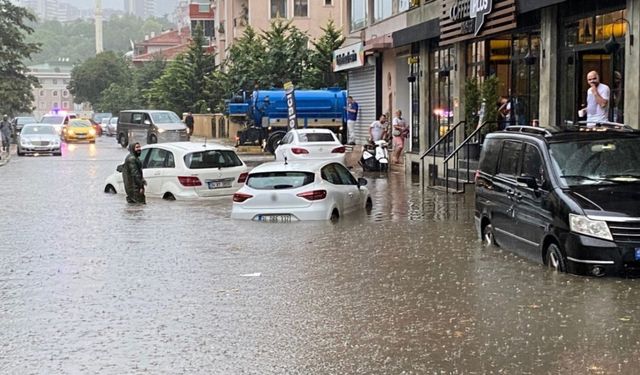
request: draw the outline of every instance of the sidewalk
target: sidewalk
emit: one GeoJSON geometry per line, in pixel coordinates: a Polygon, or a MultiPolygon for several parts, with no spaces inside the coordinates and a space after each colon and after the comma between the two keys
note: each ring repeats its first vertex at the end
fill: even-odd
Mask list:
{"type": "Polygon", "coordinates": [[[12,147],[11,146],[9,152],[0,151],[0,167],[3,166],[8,163],[11,159],[11,151],[12,147]]]}

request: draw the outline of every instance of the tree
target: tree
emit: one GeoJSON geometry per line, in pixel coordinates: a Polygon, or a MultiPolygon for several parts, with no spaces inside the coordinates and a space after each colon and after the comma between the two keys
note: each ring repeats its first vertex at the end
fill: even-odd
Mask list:
{"type": "Polygon", "coordinates": [[[205,41],[201,25],[194,30],[194,35],[187,52],[178,56],[175,61],[171,62],[160,78],[156,79],[148,90],[144,92],[145,97],[153,107],[171,110],[178,113],[189,111],[198,112],[205,112],[210,107],[213,96],[209,90],[212,86],[207,83],[216,70],[215,55],[204,50],[205,41]]]}
{"type": "Polygon", "coordinates": [[[143,101],[139,94],[139,90],[135,85],[116,83],[112,83],[108,88],[102,91],[100,99],[94,106],[94,110],[101,112],[109,112],[116,115],[123,110],[141,107],[144,107],[143,101]]]}
{"type": "Polygon", "coordinates": [[[224,66],[226,71],[225,88],[228,93],[234,93],[240,91],[252,91],[256,85],[262,86],[266,86],[266,82],[265,73],[267,69],[263,60],[266,53],[266,48],[264,42],[251,26],[247,26],[241,37],[233,43],[229,50],[228,56],[224,63],[224,66]]]}
{"type": "Polygon", "coordinates": [[[35,17],[24,8],[14,5],[7,0],[0,0],[0,78],[0,110],[2,114],[13,115],[22,112],[32,112],[31,104],[34,99],[32,89],[39,84],[35,77],[26,74],[27,70],[24,61],[30,59],[32,54],[39,50],[39,44],[25,42],[25,36],[33,32],[32,28],[27,25],[27,21],[34,21],[35,17]]]}
{"type": "Polygon", "coordinates": [[[303,77],[303,86],[315,88],[326,87],[346,87],[346,74],[339,72],[333,72],[333,51],[341,47],[345,39],[342,35],[341,31],[337,29],[333,20],[329,20],[327,26],[322,29],[324,33],[317,41],[312,42],[314,48],[309,57],[309,65],[303,77]]]}
{"type": "Polygon", "coordinates": [[[68,88],[70,92],[74,97],[74,102],[79,103],[88,102],[93,104],[98,103],[102,91],[114,83],[123,85],[130,81],[130,73],[123,59],[117,56],[114,52],[109,51],[101,53],[79,65],[75,66],[71,73],[71,79],[68,88]]]}
{"type": "Polygon", "coordinates": [[[262,37],[266,50],[262,62],[267,69],[265,73],[266,84],[276,87],[282,87],[284,82],[291,80],[295,85],[302,81],[303,75],[308,62],[309,51],[307,46],[309,40],[308,36],[292,24],[292,20],[286,21],[279,18],[271,22],[271,28],[265,32],[262,37]]]}

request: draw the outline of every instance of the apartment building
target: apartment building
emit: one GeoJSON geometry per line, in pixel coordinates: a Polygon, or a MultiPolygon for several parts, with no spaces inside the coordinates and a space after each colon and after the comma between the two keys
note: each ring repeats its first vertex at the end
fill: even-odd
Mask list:
{"type": "Polygon", "coordinates": [[[90,108],[77,104],[73,102],[73,97],[67,88],[71,78],[72,64],[67,61],[28,66],[29,74],[37,78],[42,87],[33,89],[34,101],[31,105],[35,108],[33,112],[34,116],[38,119],[43,115],[54,110],[73,112],[80,114],[90,111],[90,108]]]}

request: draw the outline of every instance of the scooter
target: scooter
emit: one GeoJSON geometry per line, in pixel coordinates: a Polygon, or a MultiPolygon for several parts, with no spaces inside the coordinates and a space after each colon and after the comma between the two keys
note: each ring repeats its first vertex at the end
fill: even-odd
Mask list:
{"type": "Polygon", "coordinates": [[[388,170],[389,164],[389,160],[388,143],[384,140],[380,140],[373,143],[365,144],[362,156],[360,160],[360,163],[364,171],[379,171],[383,172],[388,170]]]}

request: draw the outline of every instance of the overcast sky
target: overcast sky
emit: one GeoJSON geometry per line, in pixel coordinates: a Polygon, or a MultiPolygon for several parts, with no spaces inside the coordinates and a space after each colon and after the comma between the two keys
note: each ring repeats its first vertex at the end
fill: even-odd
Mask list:
{"type": "MultiPolygon", "coordinates": [[[[178,0],[156,0],[157,14],[161,15],[167,13],[171,13],[175,8],[177,6],[178,0]]],[[[61,2],[65,2],[71,4],[80,9],[90,9],[94,8],[95,4],[95,0],[61,0],[61,2]]],[[[103,8],[107,8],[119,10],[124,10],[124,0],[102,0],[102,4],[103,8]]]]}

